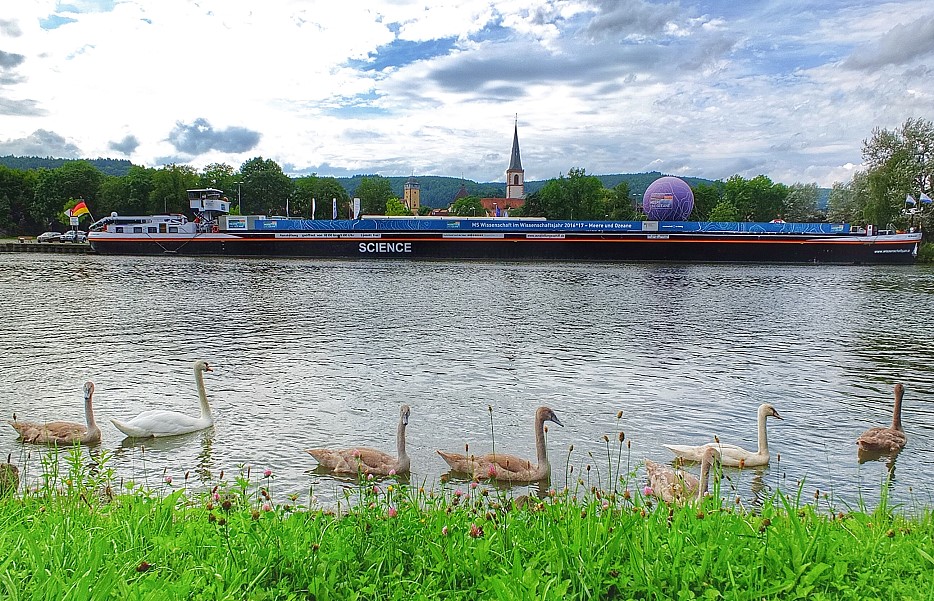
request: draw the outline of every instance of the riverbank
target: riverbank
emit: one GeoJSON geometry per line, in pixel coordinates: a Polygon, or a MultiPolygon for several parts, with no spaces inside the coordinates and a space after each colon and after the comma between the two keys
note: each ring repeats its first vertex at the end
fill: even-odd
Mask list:
{"type": "Polygon", "coordinates": [[[60,469],[56,461],[43,464],[45,487],[0,498],[1,586],[8,598],[181,599],[642,599],[929,598],[934,590],[934,522],[930,512],[906,517],[882,503],[875,509],[830,513],[819,494],[808,500],[776,494],[755,508],[719,496],[719,488],[700,505],[669,506],[644,497],[636,482],[624,475],[615,491],[580,488],[535,498],[473,482],[429,491],[394,480],[365,481],[345,489],[345,497],[335,510],[318,509],[312,489],[306,498],[277,498],[275,473],[246,470],[226,480],[222,471],[214,487],[202,493],[168,477],[156,489],[141,489],[129,482],[118,491],[106,465],[83,466],[80,452],[71,452],[60,469]]]}
{"type": "Polygon", "coordinates": [[[72,243],[68,242],[64,243],[55,242],[51,243],[37,243],[34,237],[22,237],[18,238],[6,238],[0,239],[0,253],[10,253],[14,252],[21,253],[25,252],[38,253],[73,254],[87,254],[93,252],[89,244],[85,242],[81,243],[72,243]]]}

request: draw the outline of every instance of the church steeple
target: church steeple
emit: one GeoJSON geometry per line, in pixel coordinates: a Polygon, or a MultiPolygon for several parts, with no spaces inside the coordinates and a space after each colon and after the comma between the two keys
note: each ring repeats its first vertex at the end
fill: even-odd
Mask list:
{"type": "Polygon", "coordinates": [[[506,189],[506,199],[521,199],[525,197],[524,186],[524,171],[521,164],[518,136],[517,121],[517,116],[516,118],[510,163],[506,173],[507,184],[506,189]]]}

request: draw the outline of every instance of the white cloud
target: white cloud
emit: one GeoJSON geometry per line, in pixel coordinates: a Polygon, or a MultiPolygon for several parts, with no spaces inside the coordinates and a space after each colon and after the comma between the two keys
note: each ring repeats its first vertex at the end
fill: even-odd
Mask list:
{"type": "Polygon", "coordinates": [[[861,142],[875,126],[890,127],[930,111],[931,93],[919,82],[930,78],[932,45],[930,9],[917,0],[879,4],[844,2],[825,7],[792,0],[764,5],[597,0],[377,0],[343,3],[338,14],[330,1],[283,0],[262,4],[240,0],[123,0],[61,4],[43,0],[10,4],[0,22],[0,128],[8,145],[46,131],[50,152],[80,152],[92,157],[126,153],[137,164],[154,165],[163,157],[189,157],[194,167],[221,160],[236,166],[257,154],[300,169],[326,165],[351,172],[454,175],[482,181],[501,180],[508,160],[513,118],[518,114],[526,179],[549,178],[579,166],[593,174],[659,169],[712,179],[763,174],[786,183],[811,180],[828,186],[860,162],[861,142]],[[895,37],[912,37],[914,48],[905,52],[895,37]]]}

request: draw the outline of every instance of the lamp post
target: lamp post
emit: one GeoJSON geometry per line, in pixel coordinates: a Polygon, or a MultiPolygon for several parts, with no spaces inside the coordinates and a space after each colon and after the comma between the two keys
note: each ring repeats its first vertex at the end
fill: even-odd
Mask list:
{"type": "Polygon", "coordinates": [[[241,182],[237,182],[238,192],[238,211],[242,216],[243,214],[242,204],[241,187],[241,182]]]}

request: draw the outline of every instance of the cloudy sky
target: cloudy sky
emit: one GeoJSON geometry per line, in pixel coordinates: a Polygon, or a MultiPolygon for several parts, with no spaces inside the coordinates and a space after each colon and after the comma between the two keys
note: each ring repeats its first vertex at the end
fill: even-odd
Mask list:
{"type": "Polygon", "coordinates": [[[0,13],[0,153],[75,158],[124,158],[140,165],[227,163],[235,167],[256,156],[273,159],[289,174],[445,175],[481,181],[503,181],[516,118],[527,180],[549,179],[579,166],[594,174],[654,171],[713,179],[764,174],[782,183],[848,181],[861,160],[861,144],[876,127],[895,128],[909,118],[934,119],[934,9],[929,0],[855,0],[746,2],[731,0],[238,0],[8,0],[0,13]]]}

